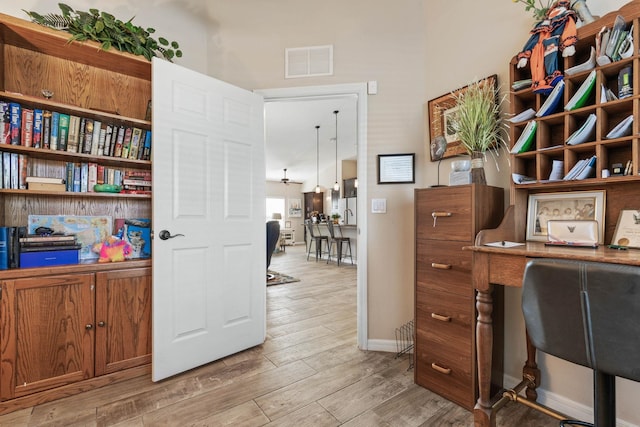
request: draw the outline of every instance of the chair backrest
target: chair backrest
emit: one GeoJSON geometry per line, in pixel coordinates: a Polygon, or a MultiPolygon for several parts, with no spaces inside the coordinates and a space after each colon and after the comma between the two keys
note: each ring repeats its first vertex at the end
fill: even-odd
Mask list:
{"type": "Polygon", "coordinates": [[[332,221],[327,221],[327,225],[329,232],[331,238],[334,239],[336,237],[334,229],[334,225],[332,221]]]}
{"type": "Polygon", "coordinates": [[[269,267],[272,255],[277,245],[277,243],[280,237],[280,225],[278,221],[268,221],[266,224],[266,238],[267,264],[267,268],[269,267]]]}
{"type": "Polygon", "coordinates": [[[305,224],[307,227],[309,233],[312,238],[319,237],[320,235],[318,230],[318,233],[315,232],[313,227],[314,225],[311,220],[305,220],[305,224]]]}
{"type": "Polygon", "coordinates": [[[544,259],[535,259],[527,262],[523,282],[522,306],[528,333],[533,345],[542,351],[604,373],[633,380],[640,381],[640,296],[640,267],[605,263],[544,259]]]}

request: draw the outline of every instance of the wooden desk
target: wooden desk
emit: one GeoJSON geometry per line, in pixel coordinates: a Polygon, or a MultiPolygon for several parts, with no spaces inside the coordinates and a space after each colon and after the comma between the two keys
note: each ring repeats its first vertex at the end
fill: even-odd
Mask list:
{"type": "MultiPolygon", "coordinates": [[[[492,407],[493,400],[490,394],[493,330],[492,317],[493,299],[492,294],[493,285],[521,287],[523,274],[527,261],[532,258],[549,258],[578,260],[633,265],[640,265],[640,250],[621,250],[609,249],[605,245],[595,249],[560,247],[548,247],[541,243],[536,242],[513,248],[496,248],[482,245],[488,242],[504,240],[503,239],[491,240],[497,236],[492,230],[483,230],[477,237],[475,246],[463,248],[473,251],[473,286],[477,290],[476,303],[478,314],[476,330],[479,398],[474,409],[474,427],[496,427],[495,410],[492,407]]],[[[535,378],[535,385],[526,390],[527,399],[534,400],[538,397],[535,389],[539,384],[540,373],[535,358],[536,352],[527,336],[527,360],[523,368],[523,377],[527,375],[535,378]]]]}

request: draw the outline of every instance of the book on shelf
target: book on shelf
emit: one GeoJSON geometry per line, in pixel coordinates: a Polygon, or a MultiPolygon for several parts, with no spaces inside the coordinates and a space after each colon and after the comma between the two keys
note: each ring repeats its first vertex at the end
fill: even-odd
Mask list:
{"type": "Polygon", "coordinates": [[[20,245],[19,238],[26,236],[27,232],[27,228],[23,226],[13,227],[9,227],[9,268],[20,268],[20,245]]]}
{"type": "Polygon", "coordinates": [[[11,102],[10,105],[10,143],[13,145],[21,145],[21,123],[22,119],[21,106],[19,103],[11,102]]]}
{"type": "Polygon", "coordinates": [[[104,144],[102,148],[102,149],[101,153],[99,148],[99,155],[109,156],[110,154],[111,145],[113,130],[114,129],[113,125],[109,124],[107,124],[105,131],[105,135],[104,144]]]}
{"type": "Polygon", "coordinates": [[[551,181],[558,181],[563,179],[564,173],[564,161],[555,159],[552,162],[552,166],[550,174],[548,180],[551,181]]]}
{"type": "Polygon", "coordinates": [[[10,152],[2,152],[2,188],[7,189],[11,189],[10,174],[10,152]]]}
{"type": "Polygon", "coordinates": [[[59,121],[60,114],[55,111],[51,111],[51,122],[50,139],[50,143],[49,148],[52,150],[57,150],[58,148],[59,121]]]}
{"type": "Polygon", "coordinates": [[[515,184],[526,184],[538,182],[535,178],[531,177],[521,174],[516,173],[512,173],[512,179],[515,184]]]}
{"type": "Polygon", "coordinates": [[[608,133],[607,132],[606,138],[609,139],[618,138],[631,135],[632,131],[633,115],[631,114],[624,119],[619,123],[608,133]]]}
{"type": "Polygon", "coordinates": [[[566,180],[580,180],[596,176],[595,175],[595,171],[596,163],[597,159],[595,155],[589,158],[579,160],[563,179],[566,180]]]}
{"type": "MultiPolygon", "coordinates": [[[[115,157],[121,157],[122,155],[122,150],[125,134],[125,127],[121,125],[118,129],[116,142],[114,147],[112,156],[115,157]]],[[[114,131],[115,133],[115,128],[114,131]]]]}
{"type": "Polygon", "coordinates": [[[66,192],[66,183],[50,183],[32,182],[28,182],[27,185],[27,190],[38,191],[66,192]]]}
{"type": "Polygon", "coordinates": [[[60,151],[66,151],[67,149],[68,138],[70,119],[70,114],[60,113],[59,115],[58,138],[57,149],[60,151]]]}
{"type": "Polygon", "coordinates": [[[537,117],[542,117],[551,114],[555,112],[562,99],[565,85],[564,80],[560,80],[556,85],[547,98],[541,107],[536,114],[537,117]]]}
{"type": "Polygon", "coordinates": [[[76,242],[76,236],[72,234],[52,234],[48,235],[32,234],[28,234],[20,238],[19,241],[21,244],[28,243],[58,242],[76,242]]]}
{"type": "Polygon", "coordinates": [[[11,144],[11,116],[10,112],[9,103],[4,101],[0,101],[0,144],[11,144]]]}
{"type": "Polygon", "coordinates": [[[8,188],[14,189],[18,189],[19,183],[19,157],[18,153],[10,153],[10,187],[8,188]]]}
{"type": "Polygon", "coordinates": [[[82,247],[82,245],[78,243],[73,244],[59,245],[48,245],[26,246],[21,246],[20,251],[21,253],[36,252],[53,251],[80,250],[82,247]]]}
{"type": "Polygon", "coordinates": [[[144,143],[144,147],[142,156],[141,160],[150,160],[151,158],[151,150],[152,138],[152,134],[151,130],[147,130],[146,133],[144,143]]]}
{"type": "Polygon", "coordinates": [[[33,109],[27,108],[21,108],[22,115],[21,122],[21,145],[28,147],[32,147],[32,141],[33,123],[34,113],[33,109]]]}
{"type": "Polygon", "coordinates": [[[84,140],[82,146],[82,152],[86,154],[90,152],[92,146],[93,138],[94,120],[90,119],[85,120],[84,135],[84,140]]]}
{"type": "Polygon", "coordinates": [[[138,154],[140,143],[142,136],[142,129],[134,127],[132,131],[128,159],[138,159],[138,154]]]}
{"type": "Polygon", "coordinates": [[[94,186],[98,183],[97,180],[97,176],[98,164],[92,162],[88,164],[88,181],[87,190],[90,192],[94,192],[94,186]]]}
{"type": "Polygon", "coordinates": [[[594,69],[596,65],[596,49],[591,45],[590,55],[588,59],[584,62],[571,67],[565,70],[565,74],[569,76],[594,69]]]}
{"type": "Polygon", "coordinates": [[[26,180],[28,173],[28,156],[24,154],[18,154],[18,189],[27,189],[27,185],[26,180]]]}
{"type": "Polygon", "coordinates": [[[616,100],[619,98],[613,93],[613,91],[607,87],[603,84],[601,84],[601,88],[600,103],[604,103],[616,100]]]}
{"type": "Polygon", "coordinates": [[[81,117],[74,115],[69,115],[69,122],[66,151],[74,153],[78,153],[80,130],[81,117]]]}
{"type": "Polygon", "coordinates": [[[9,268],[10,251],[9,242],[9,227],[2,226],[0,229],[0,270],[5,270],[9,268]]]}
{"type": "Polygon", "coordinates": [[[593,140],[595,132],[596,116],[593,112],[587,118],[580,128],[570,135],[566,142],[567,145],[577,145],[593,140]]]}
{"type": "Polygon", "coordinates": [[[64,184],[65,182],[64,178],[51,177],[29,176],[26,177],[26,182],[29,183],[41,183],[60,184],[64,184]]]}
{"type": "Polygon", "coordinates": [[[512,154],[516,154],[523,153],[530,150],[532,145],[535,140],[535,136],[537,127],[537,122],[534,120],[532,120],[527,123],[520,136],[510,151],[512,154]]]}
{"type": "Polygon", "coordinates": [[[90,148],[84,151],[93,155],[97,155],[98,151],[98,147],[100,142],[100,134],[102,127],[102,122],[95,119],[93,129],[92,144],[90,148]]]}
{"type": "Polygon", "coordinates": [[[535,117],[536,111],[532,108],[528,108],[520,113],[508,119],[508,121],[512,123],[516,123],[524,121],[529,120],[535,117]]]}
{"type": "Polygon", "coordinates": [[[519,90],[529,87],[532,85],[532,79],[528,78],[529,79],[524,79],[512,82],[512,89],[516,91],[519,90]]]}
{"type": "Polygon", "coordinates": [[[592,70],[587,77],[582,83],[578,89],[575,93],[567,103],[564,108],[565,111],[571,111],[581,107],[585,106],[590,99],[592,94],[594,90],[596,79],[596,71],[592,70]]]}
{"type": "Polygon", "coordinates": [[[131,145],[132,133],[133,131],[131,127],[126,127],[123,142],[122,144],[121,155],[120,157],[125,158],[125,159],[129,157],[129,153],[131,145]]]}
{"type": "Polygon", "coordinates": [[[32,143],[32,147],[37,148],[42,148],[43,124],[43,109],[34,108],[33,122],[32,143]]]}
{"type": "Polygon", "coordinates": [[[52,114],[50,110],[43,110],[42,117],[42,148],[47,149],[51,148],[50,147],[51,122],[52,114]]]}
{"type": "Polygon", "coordinates": [[[614,57],[615,57],[617,47],[619,46],[623,33],[625,30],[626,24],[624,19],[621,15],[617,15],[614,21],[614,24],[609,32],[609,36],[606,44],[604,47],[604,53],[611,61],[615,61],[614,57]]]}
{"type": "Polygon", "coordinates": [[[629,97],[633,95],[632,70],[632,65],[623,67],[619,72],[618,77],[618,98],[623,99],[629,97]]]}
{"type": "Polygon", "coordinates": [[[95,150],[95,154],[92,149],[92,154],[100,156],[104,156],[104,149],[106,141],[106,125],[105,127],[101,126],[98,135],[98,142],[97,147],[95,150]]]}

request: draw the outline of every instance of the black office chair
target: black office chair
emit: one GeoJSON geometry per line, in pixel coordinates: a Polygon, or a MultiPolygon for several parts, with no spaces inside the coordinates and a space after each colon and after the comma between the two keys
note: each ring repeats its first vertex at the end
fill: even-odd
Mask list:
{"type": "Polygon", "coordinates": [[[343,247],[345,247],[345,259],[346,257],[346,251],[348,248],[348,255],[351,261],[351,264],[353,264],[351,248],[350,239],[349,237],[343,237],[340,230],[339,235],[336,232],[334,224],[330,220],[327,224],[329,230],[330,238],[328,241],[328,249],[327,264],[330,262],[332,249],[334,242],[336,245],[336,257],[338,266],[340,265],[343,254],[343,247]]]}
{"type": "Polygon", "coordinates": [[[308,261],[311,250],[311,246],[313,242],[315,245],[315,257],[317,262],[319,257],[322,258],[322,242],[325,241],[328,248],[328,236],[321,235],[318,225],[313,223],[309,220],[305,220],[305,225],[307,228],[310,240],[308,248],[307,259],[308,261]],[[315,225],[316,230],[313,229],[315,225]]]}
{"type": "MultiPolygon", "coordinates": [[[[280,225],[278,221],[268,221],[266,224],[266,253],[267,269],[269,268],[272,255],[280,238],[280,225]]],[[[275,276],[270,274],[267,274],[267,281],[275,276]]]]}
{"type": "MultiPolygon", "coordinates": [[[[541,351],[593,369],[594,381],[594,418],[596,427],[616,427],[615,398],[615,377],[618,376],[640,382],[640,267],[605,263],[544,259],[535,259],[527,262],[523,282],[522,306],[527,330],[533,345],[541,351]]],[[[583,421],[563,420],[560,426],[594,426],[583,421]]]]}

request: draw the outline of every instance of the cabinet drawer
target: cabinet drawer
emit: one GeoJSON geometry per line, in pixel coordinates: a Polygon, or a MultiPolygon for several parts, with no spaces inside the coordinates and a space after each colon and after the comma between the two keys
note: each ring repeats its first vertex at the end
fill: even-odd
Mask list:
{"type": "Polygon", "coordinates": [[[476,399],[472,378],[474,373],[473,366],[474,361],[471,346],[466,340],[460,341],[460,337],[441,337],[436,341],[431,340],[433,333],[417,332],[415,372],[415,382],[468,409],[473,409],[476,399]]]}
{"type": "Polygon", "coordinates": [[[462,186],[458,187],[447,187],[445,191],[431,191],[422,193],[416,192],[416,212],[420,212],[421,216],[416,219],[416,238],[423,239],[450,240],[469,242],[473,241],[472,225],[471,186],[462,186]]]}
{"type": "Polygon", "coordinates": [[[471,270],[472,256],[470,252],[463,251],[461,243],[453,242],[443,242],[424,240],[416,240],[416,288],[425,286],[435,290],[473,297],[473,291],[471,281],[471,270]]]}
{"type": "Polygon", "coordinates": [[[458,295],[446,292],[442,292],[434,291],[427,287],[418,287],[416,290],[416,317],[421,329],[432,330],[438,330],[445,334],[455,333],[456,328],[470,333],[471,328],[474,324],[475,314],[474,298],[472,296],[458,295]]]}

